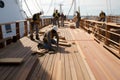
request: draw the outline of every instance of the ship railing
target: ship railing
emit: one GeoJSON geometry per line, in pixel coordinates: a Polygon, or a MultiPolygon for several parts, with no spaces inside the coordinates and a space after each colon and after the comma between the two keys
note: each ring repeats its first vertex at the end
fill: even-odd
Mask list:
{"type": "MultiPolygon", "coordinates": [[[[106,19],[107,22],[112,22],[113,23],[120,24],[120,16],[107,16],[106,19]]],[[[94,20],[98,21],[99,19],[99,17],[97,16],[84,16],[85,19],[94,20]]]]}
{"type": "Polygon", "coordinates": [[[105,22],[96,21],[94,20],[82,19],[80,23],[81,23],[80,26],[87,31],[89,32],[87,33],[92,33],[94,35],[94,39],[98,42],[102,44],[103,44],[103,46],[113,53],[118,57],[120,58],[120,25],[116,24],[117,23],[105,22]]]}
{"type": "MultiPolygon", "coordinates": [[[[17,21],[13,22],[3,23],[0,24],[0,48],[2,48],[8,45],[13,42],[17,42],[15,41],[23,37],[28,35],[30,33],[32,25],[31,26],[32,21],[30,17],[29,19],[17,21]]],[[[50,18],[46,18],[44,19],[43,19],[39,22],[41,23],[39,27],[40,28],[42,28],[50,24],[52,24],[52,19],[50,18]]]]}

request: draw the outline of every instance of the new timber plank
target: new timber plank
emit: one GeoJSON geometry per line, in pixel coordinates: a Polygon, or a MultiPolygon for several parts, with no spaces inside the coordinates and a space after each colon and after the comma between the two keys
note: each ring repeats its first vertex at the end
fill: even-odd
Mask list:
{"type": "MultiPolygon", "coordinates": [[[[13,73],[13,71],[15,71],[16,68],[15,68],[15,66],[11,66],[10,65],[8,67],[4,67],[4,66],[2,68],[3,68],[1,72],[2,74],[1,75],[3,75],[0,77],[0,80],[4,80],[4,78],[6,78],[8,75],[12,75],[8,73],[13,73]],[[3,70],[5,69],[6,71],[3,70]],[[13,70],[14,69],[14,70],[13,70]]],[[[9,54],[8,57],[12,55],[14,57],[18,56],[18,55],[21,55],[21,54],[17,53],[17,55],[14,54],[12,53],[12,54],[10,53],[10,51],[9,51],[9,54]],[[11,55],[10,55],[11,54],[11,55]]],[[[9,49],[12,50],[12,49],[9,49]]],[[[11,48],[11,47],[10,47],[11,48]]],[[[18,50],[19,51],[19,50],[18,50]]],[[[21,51],[22,51],[22,50],[21,51]]],[[[15,52],[15,51],[14,51],[15,52]]]]}
{"type": "MultiPolygon", "coordinates": [[[[5,57],[9,57],[22,58],[20,57],[24,58],[25,63],[23,63],[23,64],[16,67],[17,66],[13,66],[9,65],[8,67],[2,66],[3,70],[2,68],[2,72],[1,70],[0,73],[3,72],[5,73],[1,74],[0,80],[5,80],[3,79],[9,80],[13,80],[13,74],[14,76],[14,77],[19,74],[19,70],[23,67],[22,66],[26,64],[26,65],[29,65],[27,64],[26,63],[27,57],[28,59],[31,55],[30,52],[31,52],[30,48],[26,48],[32,46],[35,48],[36,45],[33,46],[33,44],[30,44],[29,41],[29,39],[26,43],[26,41],[23,43],[23,45],[28,45],[26,46],[19,46],[22,45],[21,43],[18,45],[15,45],[19,47],[17,47],[16,48],[14,44],[13,43],[14,47],[11,48],[10,45],[8,48],[10,47],[11,49],[8,50],[9,52],[8,56],[5,54],[6,56],[5,57]],[[17,51],[13,51],[12,49],[16,50],[17,51]],[[11,53],[10,51],[11,50],[11,53]]],[[[27,38],[23,38],[22,40],[21,38],[21,42],[23,41],[28,39],[27,38]]],[[[32,60],[32,61],[36,61],[34,60],[36,59],[32,60]]],[[[22,80],[24,80],[23,77],[22,80]]],[[[31,60],[30,62],[32,63],[31,60]]]]}
{"type": "Polygon", "coordinates": [[[65,68],[66,80],[72,80],[71,72],[70,67],[70,65],[68,55],[70,54],[65,54],[65,68]]]}
{"type": "Polygon", "coordinates": [[[23,58],[1,58],[0,61],[0,65],[2,63],[7,64],[11,64],[9,63],[13,64],[11,63],[15,64],[19,64],[23,62],[23,58]]]}
{"type": "Polygon", "coordinates": [[[77,50],[76,44],[75,46],[74,44],[72,48],[74,48],[74,51],[72,55],[73,61],[75,66],[76,72],[77,80],[85,80],[84,77],[84,75],[82,71],[83,71],[80,65],[80,61],[78,59],[77,54],[79,54],[77,50]]]}
{"type": "Polygon", "coordinates": [[[75,66],[73,62],[72,56],[72,52],[70,56],[69,54],[69,58],[71,71],[72,80],[77,80],[76,69],[75,71],[75,66]]]}
{"type": "Polygon", "coordinates": [[[27,80],[37,80],[39,76],[39,73],[42,68],[42,65],[46,57],[46,55],[44,56],[39,58],[38,68],[36,72],[36,69],[33,73],[27,80]]]}
{"type": "Polygon", "coordinates": [[[60,50],[61,59],[60,57],[61,61],[61,72],[62,70],[61,75],[62,73],[61,77],[62,75],[62,80],[65,80],[65,75],[66,77],[65,72],[65,59],[64,54],[66,54],[62,51],[64,50],[60,50]]]}
{"type": "Polygon", "coordinates": [[[52,71],[51,70],[51,65],[53,60],[54,54],[50,54],[52,55],[49,55],[49,59],[45,69],[46,72],[44,72],[41,80],[50,80],[52,71]],[[47,75],[48,74],[50,75],[47,75]]]}
{"type": "Polygon", "coordinates": [[[52,74],[52,77],[51,80],[57,80],[57,79],[60,80],[62,77],[61,77],[61,65],[58,64],[59,63],[61,64],[61,60],[60,60],[60,53],[58,52],[58,53],[56,53],[55,62],[54,61],[53,74],[52,74]],[[60,68],[58,69],[58,68],[60,68]],[[59,70],[60,69],[60,70],[59,70]],[[61,77],[61,78],[60,77],[61,77]],[[59,78],[60,78],[60,79],[59,78]]]}
{"type": "MultiPolygon", "coordinates": [[[[87,80],[91,80],[89,79],[95,80],[95,78],[87,63],[85,59],[85,55],[84,57],[83,53],[80,48],[79,45],[78,45],[77,46],[77,48],[78,50],[81,55],[80,54],[78,60],[79,58],[82,64],[81,63],[81,67],[84,73],[84,78],[87,80]],[[81,58],[81,56],[82,56],[82,57],[81,58]],[[84,62],[84,63],[83,64],[83,62],[84,62]],[[84,70],[85,70],[85,71],[84,72],[84,70]]],[[[73,36],[74,33],[72,33],[73,31],[72,32],[70,31],[71,34],[74,39],[75,39],[75,35],[73,36]]],[[[79,44],[77,42],[77,41],[75,41],[76,44],[79,44]]],[[[77,38],[78,38],[78,37],[77,36],[77,38]]]]}
{"type": "MultiPolygon", "coordinates": [[[[79,36],[81,37],[85,40],[79,41],[77,41],[78,46],[79,46],[84,54],[83,58],[85,58],[91,69],[94,75],[97,80],[119,80],[119,74],[120,74],[118,70],[119,68],[120,63],[118,59],[109,52],[99,44],[98,45],[95,41],[91,40],[90,39],[88,35],[86,33],[84,36],[82,35],[79,36]],[[88,39],[86,42],[85,39],[88,39]]],[[[72,32],[74,35],[74,37],[80,39],[76,33],[75,35],[73,30],[72,32]]],[[[80,34],[79,32],[78,34],[80,34]]]]}
{"type": "MultiPolygon", "coordinates": [[[[39,72],[38,75],[37,79],[40,80],[41,80],[44,72],[48,73],[46,72],[45,69],[49,59],[49,54],[46,54],[45,60],[44,60],[39,72]]],[[[48,74],[48,75],[49,75],[50,74],[48,74]]]]}

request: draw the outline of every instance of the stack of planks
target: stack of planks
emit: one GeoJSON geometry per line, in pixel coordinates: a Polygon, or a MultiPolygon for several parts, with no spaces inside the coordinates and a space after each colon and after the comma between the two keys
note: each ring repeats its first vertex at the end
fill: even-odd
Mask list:
{"type": "Polygon", "coordinates": [[[36,55],[31,55],[31,53],[37,49],[36,45],[37,45],[36,43],[31,41],[31,40],[26,37],[24,37],[15,43],[11,44],[8,46],[2,49],[0,49],[0,57],[1,61],[0,66],[0,80],[26,80],[30,77],[29,76],[33,71],[35,67],[38,63],[38,56],[36,55]],[[5,61],[9,59],[11,61],[5,61]],[[20,64],[15,64],[18,63],[20,64]],[[18,61],[15,61],[16,60],[18,61]]]}

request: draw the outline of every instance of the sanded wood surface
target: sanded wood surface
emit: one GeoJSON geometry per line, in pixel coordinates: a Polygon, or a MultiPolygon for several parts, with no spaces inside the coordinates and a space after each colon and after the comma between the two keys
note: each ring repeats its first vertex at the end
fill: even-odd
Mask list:
{"type": "MultiPolygon", "coordinates": [[[[6,68],[2,64],[0,67],[0,77],[1,75],[0,80],[120,80],[120,60],[112,54],[102,46],[95,41],[91,34],[89,34],[80,28],[81,29],[73,29],[69,28],[70,23],[66,24],[65,23],[66,28],[61,28],[57,31],[61,32],[58,34],[63,37],[65,37],[66,41],[71,44],[71,47],[65,46],[59,46],[58,52],[50,54],[51,53],[45,53],[44,55],[37,57],[39,61],[35,64],[31,64],[35,61],[34,60],[30,60],[37,54],[31,55],[32,52],[34,52],[38,51],[37,46],[37,41],[31,41],[31,40],[27,38],[23,38],[20,43],[19,43],[12,45],[9,46],[4,49],[0,50],[0,58],[10,57],[14,55],[16,55],[13,57],[20,57],[25,58],[25,62],[27,59],[26,65],[22,66],[22,68],[20,68],[14,69],[16,68],[15,66],[10,68],[7,65],[6,68]],[[11,50],[13,47],[16,51],[13,51],[12,55],[7,53],[7,52],[11,51],[11,50]],[[30,65],[34,65],[35,66],[30,68],[29,67],[30,65]],[[17,71],[16,73],[17,69],[19,72],[20,73],[16,75],[17,71]],[[22,43],[22,47],[21,49],[21,45],[22,43]],[[28,70],[27,72],[28,69],[29,68],[29,72],[28,70]],[[18,53],[17,55],[15,54],[18,53]],[[25,55],[28,54],[30,55],[25,55]],[[24,45],[24,49],[23,47],[24,45]]],[[[46,31],[47,27],[46,27],[42,30],[45,31],[46,31]]],[[[40,39],[42,40],[42,35],[40,39]]],[[[62,42],[65,43],[67,42],[62,42]]]]}
{"type": "Polygon", "coordinates": [[[0,58],[0,63],[22,63],[23,62],[23,58],[2,58],[1,60],[0,58]]]}
{"type": "Polygon", "coordinates": [[[22,63],[18,65],[10,64],[11,63],[7,64],[0,64],[0,80],[26,80],[29,74],[30,72],[31,74],[32,69],[34,69],[35,64],[38,62],[37,55],[32,56],[31,53],[35,50],[36,50],[37,47],[36,46],[37,44],[36,43],[31,41],[31,40],[26,37],[25,37],[21,39],[15,43],[11,44],[10,45],[5,47],[6,48],[0,49],[0,59],[6,58],[8,59],[9,57],[9,59],[13,58],[16,59],[21,58],[23,59],[23,63],[22,63]]]}
{"type": "MultiPolygon", "coordinates": [[[[102,46],[95,41],[91,34],[89,34],[83,30],[79,29],[61,28],[59,30],[60,34],[58,35],[65,37],[66,40],[72,44],[71,47],[64,46],[60,46],[59,51],[58,53],[54,54],[46,54],[44,60],[42,61],[41,68],[43,69],[39,70],[39,73],[36,73],[37,75],[36,79],[41,80],[118,80],[120,79],[119,74],[120,74],[119,70],[120,68],[120,63],[119,59],[112,54],[102,46]],[[49,67],[50,69],[47,68],[49,67]],[[51,57],[52,55],[52,59],[51,57]],[[44,79],[43,77],[44,75],[44,79]]],[[[34,80],[34,77],[32,77],[32,80],[34,80]]],[[[40,59],[41,61],[41,56],[40,59]]]]}

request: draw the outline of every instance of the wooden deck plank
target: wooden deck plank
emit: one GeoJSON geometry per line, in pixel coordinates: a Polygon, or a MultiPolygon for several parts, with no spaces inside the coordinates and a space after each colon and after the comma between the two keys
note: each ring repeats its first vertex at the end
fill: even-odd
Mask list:
{"type": "MultiPolygon", "coordinates": [[[[24,66],[21,66],[16,68],[12,71],[12,75],[11,73],[7,79],[9,80],[12,79],[12,80],[17,79],[16,78],[16,76],[18,76],[19,77],[23,79],[21,76],[25,76],[25,75],[21,74],[23,75],[19,75],[24,72],[26,70],[24,70],[28,64],[29,64],[30,67],[28,67],[27,70],[28,71],[30,71],[30,69],[28,69],[32,66],[32,65],[30,66],[31,62],[32,63],[35,63],[32,61],[35,61],[35,58],[32,58],[31,54],[28,54],[33,52],[31,51],[33,49],[34,49],[36,45],[34,45],[31,49],[30,51],[29,49],[26,49],[26,51],[22,50],[25,52],[21,55],[19,56],[26,58],[24,59],[25,63],[24,66]],[[16,74],[16,72],[19,72],[19,74],[18,74],[16,75],[16,74]],[[13,78],[13,75],[15,75],[14,77],[14,79],[13,78]]],[[[28,74],[26,73],[26,77],[28,74]]],[[[25,79],[27,78],[23,78],[25,79]]]]}
{"type": "Polygon", "coordinates": [[[34,80],[38,79],[41,68],[42,70],[42,65],[46,57],[47,56],[43,56],[37,59],[39,59],[38,67],[38,71],[37,72],[33,71],[35,72],[31,75],[32,76],[27,79],[29,80],[34,80]]]}
{"type": "Polygon", "coordinates": [[[45,71],[46,71],[48,72],[44,72],[41,80],[50,80],[52,71],[51,72],[52,68],[51,70],[51,66],[53,59],[54,55],[52,53],[50,56],[49,54],[49,59],[45,69],[45,71]]]}
{"type": "Polygon", "coordinates": [[[5,64],[9,63],[13,63],[18,64],[23,62],[23,58],[1,58],[0,61],[0,63],[7,63],[5,64]]]}
{"type": "MultiPolygon", "coordinates": [[[[78,44],[77,41],[75,41],[76,47],[78,51],[77,53],[79,54],[76,54],[76,56],[79,62],[79,64],[81,68],[81,73],[83,74],[83,78],[86,80],[92,80],[90,79],[94,80],[94,76],[92,79],[93,74],[92,74],[90,70],[89,72],[89,67],[86,63],[85,57],[82,55],[81,56],[82,53],[78,44]]],[[[72,31],[74,35],[74,33],[76,31],[72,31]]],[[[79,37],[77,37],[79,41],[79,38],[82,39],[79,37]]],[[[72,36],[74,39],[76,38],[72,36]]],[[[86,38],[83,39],[88,40],[86,38]]],[[[79,34],[78,32],[76,35],[79,34]]]]}
{"type": "MultiPolygon", "coordinates": [[[[112,55],[111,53],[112,56],[108,55],[110,53],[102,48],[100,48],[98,49],[99,46],[97,45],[92,46],[95,49],[96,47],[97,53],[94,55],[99,56],[100,61],[99,59],[97,63],[100,66],[100,69],[102,67],[103,71],[105,71],[107,75],[106,76],[109,76],[109,78],[111,78],[111,79],[115,79],[119,77],[119,75],[118,74],[120,74],[120,72],[118,71],[120,64],[116,64],[116,62],[114,62],[115,60],[113,59],[115,56],[112,55]],[[114,68],[115,66],[116,68],[114,68]],[[101,54],[101,53],[103,53],[101,54]],[[112,69],[112,71],[111,70],[112,69]],[[113,74],[113,73],[115,73],[113,74]],[[115,75],[113,76],[113,75],[115,75]],[[114,77],[114,76],[116,76],[114,77]]],[[[94,44],[94,43],[93,43],[94,44]]]]}
{"type": "Polygon", "coordinates": [[[52,76],[54,72],[54,70],[53,72],[55,62],[56,56],[55,54],[52,54],[52,58],[51,56],[52,60],[50,64],[48,70],[48,74],[51,76],[48,77],[46,76],[45,80],[52,80],[52,76]]]}
{"type": "Polygon", "coordinates": [[[74,50],[75,50],[72,55],[72,56],[74,63],[76,71],[77,80],[84,80],[84,75],[82,71],[82,69],[80,65],[80,61],[78,59],[77,54],[79,54],[77,50],[77,48],[74,44],[73,46],[74,50]]]}
{"type": "MultiPolygon", "coordinates": [[[[1,77],[1,80],[2,80],[2,77],[4,77],[3,79],[5,78],[5,76],[7,76],[7,74],[9,74],[10,72],[15,71],[13,69],[16,67],[12,66],[11,67],[10,66],[6,68],[6,67],[3,66],[2,68],[3,68],[3,70],[1,71],[2,74],[1,75],[4,75],[4,76],[1,77]],[[5,75],[2,73],[2,71],[5,72],[5,75]],[[7,71],[4,71],[4,69],[7,71]],[[7,73],[7,74],[6,74],[7,73]]],[[[13,55],[13,53],[11,55],[13,55],[13,57],[19,56],[18,55],[13,55]]],[[[8,52],[10,52],[11,49],[8,52]]],[[[19,55],[22,55],[18,53],[19,55]]],[[[5,54],[5,55],[7,55],[5,54]]],[[[11,47],[10,47],[11,48],[11,47]]],[[[24,49],[24,48],[23,49],[24,49]]],[[[9,56],[8,56],[9,57],[9,56]]]]}
{"type": "Polygon", "coordinates": [[[72,80],[77,80],[76,70],[75,69],[75,65],[74,65],[72,57],[72,53],[69,55],[70,67],[72,78],[72,80]]]}
{"type": "Polygon", "coordinates": [[[62,80],[65,80],[65,75],[66,77],[65,72],[65,59],[64,54],[65,53],[61,52],[61,64],[62,70],[61,68],[62,73],[61,71],[62,75],[62,80]]]}
{"type": "Polygon", "coordinates": [[[47,63],[49,59],[49,54],[44,55],[46,56],[44,60],[42,65],[38,74],[39,74],[37,78],[39,80],[41,80],[44,72],[48,73],[45,71],[45,70],[47,63]]]}
{"type": "Polygon", "coordinates": [[[0,54],[0,58],[9,57],[20,57],[24,58],[25,62],[24,66],[22,65],[17,68],[15,67],[17,66],[6,66],[0,65],[0,72],[0,76],[3,75],[0,78],[0,80],[43,80],[96,80],[119,80],[120,78],[119,76],[120,72],[119,73],[120,65],[120,61],[114,56],[109,52],[93,40],[93,39],[90,34],[89,34],[84,31],[79,29],[62,28],[61,27],[59,31],[61,36],[65,36],[67,41],[73,43],[71,47],[61,46],[60,45],[59,52],[55,54],[47,54],[43,56],[39,57],[39,62],[31,71],[29,67],[29,70],[28,67],[33,65],[34,64],[34,60],[33,55],[31,55],[32,52],[37,50],[37,43],[30,40],[26,38],[23,38],[21,42],[22,42],[22,47],[21,45],[20,47],[21,43],[16,43],[20,46],[16,47],[14,47],[18,45],[14,44],[15,46],[12,45],[12,47],[5,51],[2,51],[6,49],[4,48],[2,49],[0,54]],[[16,51],[18,47],[17,55],[14,51],[12,54],[5,53],[9,51],[13,52],[9,49],[13,49],[13,47],[16,51]],[[30,75],[29,73],[30,71],[30,75]],[[27,75],[28,73],[28,77],[27,75]]]}
{"type": "Polygon", "coordinates": [[[70,67],[68,55],[70,54],[67,53],[63,56],[65,56],[65,68],[66,80],[72,80],[70,67]]]}
{"type": "MultiPolygon", "coordinates": [[[[2,75],[2,77],[0,77],[1,78],[1,80],[4,80],[6,78],[6,80],[11,80],[11,78],[13,78],[13,75],[14,75],[14,77],[18,74],[16,74],[17,71],[19,73],[18,71],[20,70],[20,68],[22,65],[18,67],[9,65],[8,67],[3,66],[3,69],[7,70],[7,71],[2,70],[3,72],[6,72],[4,74],[1,74],[2,75]],[[7,78],[6,78],[7,77],[7,78]]],[[[16,55],[14,50],[14,53],[12,53],[13,49],[11,49],[11,55],[9,54],[9,56],[8,57],[24,57],[24,58],[27,58],[27,57],[24,56],[28,56],[28,59],[31,54],[29,54],[30,51],[30,49],[27,48],[26,50],[25,46],[23,46],[23,47],[21,46],[22,48],[18,50],[19,52],[16,55]],[[23,53],[21,53],[23,51],[23,53]],[[24,49],[22,50],[22,49],[24,49]],[[26,52],[28,52],[26,53],[26,52]],[[20,50],[20,51],[19,50],[20,50]],[[25,55],[26,54],[26,55],[25,55]]],[[[12,47],[12,48],[15,48],[15,50],[20,47],[18,47],[16,48],[16,47],[12,47]]],[[[27,59],[24,59],[26,61],[27,59]]],[[[29,44],[29,42],[27,44],[29,44]]],[[[25,38],[26,39],[26,38],[25,38]]],[[[34,47],[34,46],[33,46],[34,47]]],[[[11,47],[10,47],[11,48],[11,47]]],[[[10,52],[10,51],[9,52],[10,52]]],[[[6,54],[5,55],[6,55],[6,54]]],[[[7,56],[6,56],[7,57],[7,56]]],[[[32,63],[32,62],[31,63],[32,63]]],[[[0,72],[1,73],[1,72],[0,72]]],[[[13,79],[12,80],[13,80],[13,79]]]]}
{"type": "MultiPolygon", "coordinates": [[[[114,63],[112,62],[116,61],[115,62],[117,61],[118,63],[120,62],[117,60],[116,59],[114,60],[113,58],[115,58],[110,52],[109,52],[98,44],[94,41],[90,41],[90,40],[88,37],[89,41],[79,41],[79,44],[81,48],[83,51],[84,54],[85,52],[85,56],[87,57],[85,57],[91,68],[94,73],[94,74],[97,79],[98,80],[104,79],[104,80],[108,79],[112,78],[110,79],[115,79],[115,80],[119,79],[117,75],[118,74],[120,74],[119,71],[117,73],[118,68],[119,70],[118,66],[119,64],[118,65],[117,63],[116,68],[114,68],[116,63],[114,63]],[[112,67],[113,68],[117,70],[113,70],[111,71],[112,67]],[[89,56],[86,56],[87,55],[89,54],[89,56]],[[112,60],[109,59],[111,58],[112,60]],[[114,73],[116,74],[111,74],[114,73]],[[114,75],[115,77],[112,76],[114,75]],[[97,56],[94,56],[95,55],[97,56]],[[90,59],[87,59],[88,58],[90,59]]],[[[84,40],[85,35],[83,36],[82,34],[81,36],[84,40]]],[[[77,35],[74,35],[74,36],[78,38],[77,35]]]]}
{"type": "Polygon", "coordinates": [[[62,80],[62,75],[61,68],[62,70],[61,66],[60,53],[57,53],[56,56],[55,62],[54,66],[53,73],[51,80],[62,80]]]}

